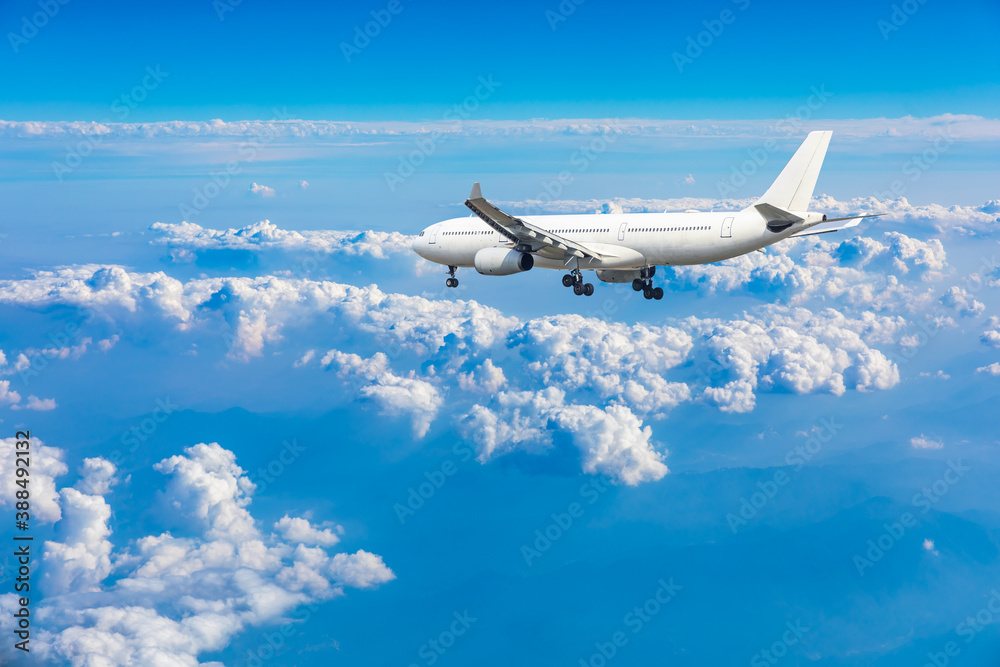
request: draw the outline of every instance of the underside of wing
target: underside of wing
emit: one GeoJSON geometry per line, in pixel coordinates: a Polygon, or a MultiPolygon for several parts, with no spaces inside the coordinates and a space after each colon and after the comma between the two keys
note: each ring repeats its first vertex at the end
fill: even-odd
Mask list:
{"type": "Polygon", "coordinates": [[[483,198],[479,182],[475,183],[465,205],[487,224],[516,245],[527,246],[526,251],[555,259],[564,259],[568,262],[573,258],[582,259],[586,257],[601,259],[603,255],[578,243],[540,228],[522,219],[507,214],[483,198]]]}

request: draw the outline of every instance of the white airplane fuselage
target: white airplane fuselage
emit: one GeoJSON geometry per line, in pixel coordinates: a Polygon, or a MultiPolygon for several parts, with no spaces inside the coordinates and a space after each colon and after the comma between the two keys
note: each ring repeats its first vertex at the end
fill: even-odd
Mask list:
{"type": "Polygon", "coordinates": [[[502,211],[483,197],[478,181],[464,204],[473,212],[473,216],[446,220],[427,227],[413,240],[412,249],[423,258],[449,267],[448,287],[457,287],[456,269],[473,266],[480,274],[502,276],[527,271],[535,267],[568,271],[561,281],[578,295],[593,295],[594,285],[583,282],[582,271],[594,270],[600,281],[616,283],[629,282],[648,299],[662,299],[664,292],[651,281],[657,266],[707,264],[747,254],[794,236],[825,233],[853,227],[870,214],[828,219],[824,214],[808,210],[832,132],[815,130],[807,136],[768,190],[754,204],[735,212],[682,212],[527,216],[517,217],[502,211]]]}
{"type": "MultiPolygon", "coordinates": [[[[701,212],[522,216],[525,220],[546,231],[573,238],[603,255],[603,259],[589,257],[578,260],[580,270],[629,270],[650,266],[698,264],[715,262],[752,252],[782,240],[800,231],[811,222],[821,222],[822,216],[810,214],[816,219],[794,225],[779,232],[769,230],[765,221],[755,210],[738,212],[701,212]]],[[[437,263],[459,267],[473,267],[476,253],[485,248],[513,248],[514,244],[475,216],[442,221],[428,227],[413,242],[413,250],[422,257],[437,263]]],[[[534,267],[562,270],[569,268],[566,261],[535,255],[534,267]]]]}

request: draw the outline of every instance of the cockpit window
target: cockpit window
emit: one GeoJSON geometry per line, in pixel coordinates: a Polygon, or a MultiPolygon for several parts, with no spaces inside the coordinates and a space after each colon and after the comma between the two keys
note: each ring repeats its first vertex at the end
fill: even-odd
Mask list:
{"type": "Polygon", "coordinates": [[[419,234],[420,237],[424,236],[424,231],[421,231],[419,234]]]}

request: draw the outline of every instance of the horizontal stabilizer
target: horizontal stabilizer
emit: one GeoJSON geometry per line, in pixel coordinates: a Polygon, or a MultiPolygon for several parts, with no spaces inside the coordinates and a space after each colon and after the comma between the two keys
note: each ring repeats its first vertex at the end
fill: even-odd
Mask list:
{"type": "Polygon", "coordinates": [[[829,219],[814,226],[796,233],[791,237],[798,237],[825,233],[837,231],[857,226],[863,219],[868,218],[878,217],[883,214],[872,214],[852,217],[835,218],[829,219]]]}

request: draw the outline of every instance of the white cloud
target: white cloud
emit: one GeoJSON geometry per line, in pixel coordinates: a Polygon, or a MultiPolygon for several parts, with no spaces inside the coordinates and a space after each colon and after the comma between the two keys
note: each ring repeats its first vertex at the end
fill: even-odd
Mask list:
{"type": "Polygon", "coordinates": [[[363,255],[381,259],[401,254],[412,255],[411,246],[413,237],[396,232],[327,230],[305,231],[283,230],[267,219],[238,229],[214,230],[189,222],[172,224],[156,222],[149,228],[159,236],[152,243],[169,246],[173,249],[192,251],[216,249],[269,250],[306,251],[334,255],[358,256],[363,255]]]}
{"type": "Polygon", "coordinates": [[[299,517],[291,517],[286,514],[274,526],[276,531],[288,542],[303,544],[307,546],[313,546],[328,547],[337,544],[340,540],[338,534],[343,534],[343,528],[339,526],[318,528],[313,526],[307,519],[299,517]]]}
{"type": "Polygon", "coordinates": [[[981,342],[989,346],[1000,349],[1000,317],[995,316],[991,316],[986,325],[994,328],[983,331],[980,337],[981,342]]]}
{"type": "Polygon", "coordinates": [[[976,372],[983,373],[987,373],[994,376],[1000,376],[1000,362],[995,362],[986,366],[980,367],[976,369],[976,372]]]}
{"type": "Polygon", "coordinates": [[[951,286],[940,299],[942,304],[957,311],[960,316],[967,317],[974,317],[982,314],[985,310],[985,305],[971,296],[965,289],[955,286],[951,286]]]}
{"type": "Polygon", "coordinates": [[[929,438],[923,434],[918,435],[920,436],[915,436],[910,439],[910,443],[913,448],[933,450],[943,448],[943,442],[929,438]]]}
{"type": "Polygon", "coordinates": [[[360,550],[353,554],[340,553],[335,555],[331,562],[329,571],[334,580],[349,586],[359,588],[369,588],[390,581],[395,578],[391,571],[385,566],[381,556],[360,550]]]}
{"type": "Polygon", "coordinates": [[[0,380],[0,405],[14,406],[20,402],[22,396],[17,392],[10,389],[10,380],[0,380]]]}
{"type": "Polygon", "coordinates": [[[98,458],[86,458],[78,471],[81,477],[74,488],[88,495],[105,496],[118,481],[116,477],[116,466],[111,462],[105,459],[97,457],[98,458]]]}
{"type": "MultiPolygon", "coordinates": [[[[61,514],[55,480],[68,472],[61,448],[47,446],[37,436],[29,439],[30,463],[31,507],[32,519],[45,523],[52,523],[60,519],[61,514]]],[[[0,507],[14,509],[15,493],[20,487],[16,486],[15,456],[0,456],[0,507]]],[[[18,451],[15,438],[7,438],[2,440],[5,453],[18,451]]]]}
{"type": "Polygon", "coordinates": [[[275,191],[273,188],[254,182],[248,190],[248,193],[262,197],[271,197],[275,196],[275,191]]]}
{"type": "MultiPolygon", "coordinates": [[[[554,315],[522,321],[474,301],[429,299],[338,283],[271,276],[190,279],[185,283],[157,273],[135,273],[116,267],[86,265],[39,272],[24,281],[0,281],[0,302],[40,308],[64,304],[88,309],[98,303],[107,319],[150,317],[173,335],[225,337],[229,342],[228,358],[247,363],[268,353],[283,355],[287,331],[315,330],[318,322],[331,325],[363,354],[333,348],[319,362],[352,384],[381,414],[409,419],[416,438],[424,437],[444,409],[476,436],[481,461],[514,449],[541,451],[550,446],[552,432],[568,433],[585,453],[599,446],[574,430],[587,419],[596,425],[617,424],[627,431],[637,473],[626,466],[607,475],[625,480],[654,478],[658,470],[643,420],[668,418],[672,409],[685,401],[701,401],[729,412],[753,411],[759,392],[831,393],[890,389],[900,381],[898,367],[873,345],[895,343],[908,323],[902,317],[863,312],[853,317],[837,310],[769,305],[732,318],[689,318],[658,325],[622,322],[575,315],[554,315]],[[614,406],[622,406],[637,420],[633,426],[614,406]]],[[[594,454],[589,469],[607,471],[626,458],[594,454]]],[[[288,365],[314,366],[319,355],[314,349],[295,353],[288,365]]],[[[905,255],[914,267],[920,252],[905,255]]]]}
{"type": "Polygon", "coordinates": [[[460,389],[469,392],[483,392],[489,394],[495,394],[508,382],[501,367],[495,365],[491,359],[486,359],[483,363],[467,373],[458,374],[458,384],[460,389]]]}
{"type": "Polygon", "coordinates": [[[552,425],[569,435],[573,443],[581,452],[584,471],[593,474],[604,474],[618,482],[631,485],[662,478],[669,471],[663,461],[664,455],[656,450],[651,442],[652,430],[623,405],[610,405],[602,409],[596,406],[565,403],[565,393],[554,386],[539,391],[505,392],[498,394],[491,407],[476,405],[458,419],[459,431],[476,445],[477,458],[482,462],[518,449],[536,453],[544,451],[552,445],[552,425]]]}
{"type": "Polygon", "coordinates": [[[310,184],[305,180],[300,180],[299,183],[299,187],[303,190],[307,189],[308,188],[310,184]]]}
{"type": "Polygon", "coordinates": [[[359,389],[361,396],[373,400],[383,414],[391,416],[408,416],[411,420],[414,436],[421,439],[426,435],[444,400],[437,388],[428,381],[418,378],[412,372],[406,377],[399,376],[388,370],[387,356],[380,352],[370,359],[364,359],[356,354],[330,350],[324,357],[321,363],[325,368],[336,370],[341,377],[354,378],[364,381],[359,389]]]}
{"type": "Polygon", "coordinates": [[[695,179],[692,174],[689,173],[686,177],[681,180],[681,183],[688,185],[694,184],[695,183],[695,179]]]}
{"type": "MultiPolygon", "coordinates": [[[[466,120],[459,124],[446,121],[415,122],[401,121],[259,120],[224,122],[220,120],[202,121],[166,121],[147,123],[106,123],[86,121],[0,121],[0,136],[22,138],[67,140],[74,137],[94,135],[115,139],[131,138],[154,139],[200,137],[237,140],[265,135],[281,139],[295,139],[301,137],[373,139],[388,137],[428,136],[523,137],[601,135],[613,130],[627,136],[695,138],[702,137],[763,138],[786,136],[784,119],[719,120],[715,119],[597,119],[466,120]]],[[[813,130],[833,130],[837,137],[848,145],[887,138],[920,140],[937,139],[945,130],[959,142],[1000,139],[1000,120],[971,115],[944,114],[931,117],[824,119],[800,122],[801,135],[813,130]]]]}
{"type": "MultiPolygon", "coordinates": [[[[127,551],[114,547],[109,522],[112,510],[104,498],[75,488],[64,488],[58,496],[63,518],[56,527],[60,540],[45,543],[43,572],[49,592],[34,608],[36,622],[32,648],[45,663],[136,665],[159,664],[196,665],[199,655],[224,649],[235,635],[251,627],[283,624],[295,608],[344,595],[344,587],[369,588],[396,578],[380,557],[366,551],[330,554],[324,548],[305,546],[302,537],[327,547],[335,544],[327,532],[286,516],[279,523],[292,539],[261,533],[247,508],[254,488],[232,453],[215,444],[200,444],[159,463],[155,468],[169,477],[164,497],[187,523],[188,538],[165,533],[138,538],[127,551]]],[[[9,634],[13,601],[9,595],[0,598],[0,624],[9,634]]],[[[98,460],[86,465],[102,475],[109,469],[98,460]]],[[[0,654],[11,654],[10,645],[3,645],[0,654]]]]}
{"type": "Polygon", "coordinates": [[[922,543],[922,547],[927,551],[932,553],[933,555],[938,556],[940,552],[936,550],[934,541],[928,538],[925,538],[922,543]]]}
{"type": "Polygon", "coordinates": [[[58,407],[56,401],[51,398],[41,399],[34,395],[29,395],[26,404],[23,405],[19,404],[10,405],[12,409],[17,410],[49,411],[56,409],[58,407]]]}

